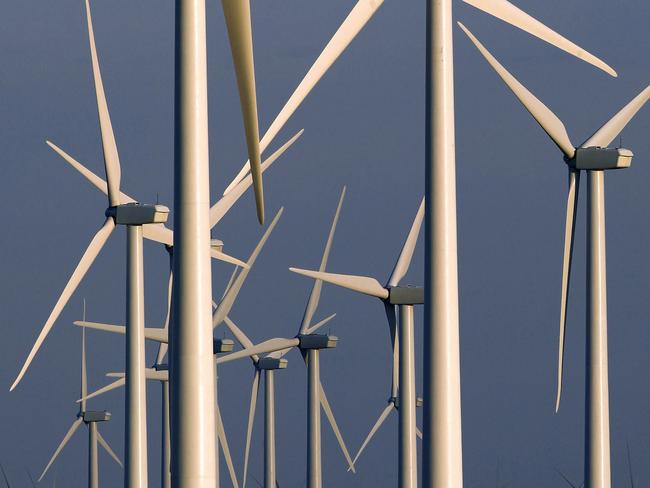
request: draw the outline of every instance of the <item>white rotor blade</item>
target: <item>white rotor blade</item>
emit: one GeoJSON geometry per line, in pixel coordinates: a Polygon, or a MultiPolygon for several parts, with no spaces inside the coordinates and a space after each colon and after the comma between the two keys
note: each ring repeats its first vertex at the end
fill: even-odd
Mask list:
{"type": "Polygon", "coordinates": [[[98,429],[97,432],[97,439],[99,443],[104,449],[116,462],[120,467],[123,467],[123,463],[111,448],[107,442],[103,437],[99,431],[98,429]]]}
{"type": "MultiPolygon", "coordinates": [[[[224,322],[228,328],[235,338],[244,349],[254,347],[253,343],[239,327],[227,316],[224,318],[224,322]]],[[[259,356],[255,355],[251,356],[255,364],[259,360],[259,356]]]]}
{"type": "Polygon", "coordinates": [[[586,141],[580,147],[590,147],[594,146],[607,147],[624,128],[627,124],[647,101],[650,97],[650,86],[648,86],[599,129],[586,141]]]}
{"type": "Polygon", "coordinates": [[[233,257],[223,252],[213,248],[211,248],[211,254],[212,258],[237,266],[244,268],[248,268],[248,265],[239,259],[233,257]]]}
{"type": "Polygon", "coordinates": [[[421,431],[417,426],[416,429],[416,436],[421,440],[423,439],[423,435],[421,431]]]}
{"type": "Polygon", "coordinates": [[[93,74],[101,133],[107,184],[108,182],[108,197],[110,206],[116,206],[120,204],[120,199],[119,195],[121,172],[119,158],[107,104],[96,49],[90,7],[89,0],[86,0],[86,7],[88,30],[91,53],[93,74]]]}
{"type": "MultiPolygon", "coordinates": [[[[88,400],[103,394],[121,387],[125,385],[125,377],[121,377],[115,381],[103,387],[88,395],[85,400],[88,400]]],[[[82,398],[75,401],[80,404],[84,399],[82,398]]]]}
{"type": "MultiPolygon", "coordinates": [[[[126,327],[122,325],[117,325],[84,321],[76,321],[72,323],[83,328],[89,328],[113,333],[124,334],[126,333],[126,327]]],[[[145,327],[144,331],[144,335],[146,339],[162,343],[168,343],[168,332],[164,328],[154,327],[145,327]]]]}
{"type": "MultiPolygon", "coordinates": [[[[303,316],[300,331],[304,334],[309,329],[312,319],[318,305],[322,288],[322,280],[314,280],[314,282],[303,316]]],[[[346,191],[346,187],[344,186],[341,193],[337,207],[330,229],[322,257],[319,269],[320,272],[325,271],[327,264],[335,232],[346,191]]]]}
{"type": "MultiPolygon", "coordinates": [[[[59,147],[47,139],[46,144],[56,152],[67,162],[99,190],[107,196],[108,196],[108,190],[106,181],[87,168],[59,147]]],[[[136,201],[133,198],[120,191],[120,204],[131,203],[136,201]]]]}
{"type": "MultiPolygon", "coordinates": [[[[85,336],[85,327],[82,330],[82,356],[81,379],[81,398],[84,399],[81,403],[81,412],[85,412],[86,408],[86,402],[85,398],[87,395],[87,376],[86,359],[85,336]]],[[[85,316],[85,309],[84,314],[85,316]]]]}
{"type": "Polygon", "coordinates": [[[353,462],[343,439],[339,428],[336,421],[322,385],[322,382],[320,385],[320,401],[326,416],[338,441],[340,447],[348,463],[349,470],[351,470],[354,474],[356,471],[353,462]]]}
{"type": "Polygon", "coordinates": [[[562,386],[566,320],[573,249],[578,198],[579,194],[579,186],[580,172],[569,168],[569,187],[566,212],[562,278],[561,292],[560,325],[558,360],[558,368],[556,405],[555,410],[558,411],[560,403],[562,386]]]}
{"type": "Polygon", "coordinates": [[[113,333],[124,334],[126,333],[126,327],[122,325],[118,325],[101,323],[86,321],[74,321],[73,324],[80,327],[85,328],[89,328],[113,333]]]}
{"type": "Polygon", "coordinates": [[[220,443],[221,450],[223,451],[224,456],[230,476],[232,484],[234,488],[238,488],[238,483],[236,476],[225,431],[218,404],[215,405],[215,410],[217,425],[217,433],[220,443]]]}
{"type": "Polygon", "coordinates": [[[251,390],[251,397],[249,405],[249,410],[247,426],[246,442],[244,463],[244,467],[242,483],[242,488],[245,488],[247,479],[247,474],[249,454],[256,407],[260,384],[260,370],[256,368],[255,369],[251,390]]]}
{"type": "MultiPolygon", "coordinates": [[[[168,370],[157,370],[154,368],[145,368],[145,378],[148,380],[164,381],[168,381],[168,370]]],[[[126,378],[126,372],[110,372],[105,374],[106,377],[115,378],[126,378]]]]}
{"type": "MultiPolygon", "coordinates": [[[[227,193],[216,203],[210,209],[210,227],[213,228],[223,217],[238,200],[241,196],[252,184],[252,177],[249,175],[242,179],[227,193]]],[[[302,135],[305,129],[301,129],[283,145],[264,161],[261,166],[261,172],[263,173],[302,135]]]]}
{"type": "Polygon", "coordinates": [[[335,316],[336,318],[336,313],[334,313],[317,323],[316,324],[305,331],[304,334],[311,334],[315,333],[318,329],[330,322],[335,316]]]}
{"type": "Polygon", "coordinates": [[[82,417],[78,417],[73,423],[67,432],[51,458],[45,468],[38,480],[40,482],[46,474],[48,470],[64,447],[83,421],[82,417]]]}
{"type": "Polygon", "coordinates": [[[245,129],[248,152],[253,182],[258,219],[261,225],[264,221],[264,206],[263,187],[261,170],[258,120],[255,79],[250,7],[250,0],[221,0],[228,33],[238,86],[241,107],[245,129]]]}
{"type": "MultiPolygon", "coordinates": [[[[288,100],[260,141],[260,151],[264,152],[269,145],[295,111],[322,77],[370,19],[382,4],[384,0],[359,0],[335,33],[288,100]]],[[[237,176],[224,191],[224,196],[249,172],[249,163],[247,161],[237,176]]]]}
{"type": "Polygon", "coordinates": [[[458,22],[458,24],[487,61],[538,123],[565,155],[570,159],[575,155],[575,149],[571,142],[564,125],[561,120],[500,64],[467,28],[462,23],[458,22]]]}
{"type": "Polygon", "coordinates": [[[173,231],[161,223],[155,223],[153,224],[145,224],[142,226],[143,232],[143,237],[150,240],[163,244],[167,246],[173,246],[173,231]]]}
{"type": "Polygon", "coordinates": [[[617,72],[604,62],[598,58],[551,29],[506,0],[462,0],[465,2],[526,32],[594,66],[604,71],[613,77],[617,77],[617,72]]]}
{"type": "Polygon", "coordinates": [[[375,434],[379,428],[384,422],[389,415],[394,409],[394,403],[389,403],[385,409],[381,413],[377,420],[371,429],[353,460],[353,464],[355,464],[362,453],[365,449],[367,445],[375,434]]]}
{"type": "Polygon", "coordinates": [[[321,272],[290,267],[289,270],[295,273],[315,279],[319,279],[323,281],[355,291],[382,299],[387,299],[390,293],[375,279],[369,277],[321,272]]]}
{"type": "Polygon", "coordinates": [[[101,250],[115,227],[115,224],[112,218],[107,218],[105,222],[98,232],[94,236],[68,281],[39,335],[17,377],[9,390],[11,391],[18,385],[49,332],[63,309],[101,250]]]}
{"type": "Polygon", "coordinates": [[[298,338],[294,338],[290,339],[286,338],[274,338],[258,344],[251,348],[242,349],[242,350],[222,356],[218,357],[217,364],[220,364],[247,357],[257,354],[257,355],[277,351],[282,349],[294,347],[299,345],[300,341],[298,338]]]}
{"type": "Polygon", "coordinates": [[[276,225],[283,212],[283,208],[280,208],[276,215],[251,254],[246,264],[247,268],[241,271],[219,304],[213,315],[213,327],[215,328],[224,320],[225,316],[229,314],[232,307],[250,271],[258,256],[276,225]]]}
{"type": "Polygon", "coordinates": [[[399,256],[388,282],[389,287],[397,286],[408,271],[416,245],[424,215],[425,205],[425,201],[423,197],[410,230],[403,245],[399,256]]]}

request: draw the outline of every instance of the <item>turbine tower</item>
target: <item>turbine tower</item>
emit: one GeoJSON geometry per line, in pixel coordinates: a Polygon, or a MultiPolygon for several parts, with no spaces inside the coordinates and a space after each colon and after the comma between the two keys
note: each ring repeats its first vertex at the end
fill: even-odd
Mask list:
{"type": "Polygon", "coordinates": [[[646,88],[577,148],[573,145],[561,120],[506,70],[464,25],[458,23],[465,33],[492,67],[561,151],[569,173],[569,186],[565,230],[560,318],[560,333],[558,363],[558,385],[556,403],[556,412],[559,407],[562,384],[565,329],[569,284],[580,176],[580,171],[586,171],[588,180],[587,197],[588,214],[587,229],[587,345],[586,363],[587,379],[586,391],[585,454],[585,487],[590,488],[609,488],[611,484],[610,462],[607,327],[604,175],[606,171],[630,167],[633,154],[629,149],[608,147],[650,97],[650,85],[646,88]]]}

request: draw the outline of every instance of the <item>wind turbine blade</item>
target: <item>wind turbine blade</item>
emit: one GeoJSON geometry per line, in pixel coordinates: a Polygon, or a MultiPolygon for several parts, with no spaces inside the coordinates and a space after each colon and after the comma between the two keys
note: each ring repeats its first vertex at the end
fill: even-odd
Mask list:
{"type": "MultiPolygon", "coordinates": [[[[322,280],[315,280],[304,312],[300,330],[304,334],[309,328],[314,314],[318,305],[322,288],[322,280]]],[[[319,269],[320,272],[325,271],[327,264],[336,228],[346,191],[345,185],[342,190],[328,236],[322,257],[319,269]]]]}
{"type": "MultiPolygon", "coordinates": [[[[286,103],[260,141],[260,151],[264,153],[265,150],[309,93],[370,19],[382,4],[384,0],[359,0],[328,43],[286,103]]],[[[247,161],[233,182],[224,190],[224,196],[249,172],[249,164],[247,161]]]]}
{"type": "Polygon", "coordinates": [[[39,483],[43,478],[52,464],[55,460],[61,451],[78,428],[84,420],[79,416],[73,423],[67,432],[51,458],[45,468],[38,480],[39,483]]]}
{"type": "Polygon", "coordinates": [[[388,282],[388,287],[393,287],[399,285],[399,283],[408,271],[417,242],[424,215],[425,203],[424,197],[423,197],[410,230],[403,245],[399,256],[388,282]]]}
{"type": "Polygon", "coordinates": [[[101,133],[107,183],[108,185],[108,197],[110,206],[116,206],[120,204],[119,190],[120,186],[121,172],[119,158],[104,90],[95,43],[89,0],[86,0],[86,9],[89,39],[91,53],[93,74],[101,133]]]}
{"type": "Polygon", "coordinates": [[[211,254],[212,258],[231,264],[241,267],[245,269],[249,266],[242,261],[216,249],[211,249],[211,254]]]}
{"type": "Polygon", "coordinates": [[[260,380],[260,370],[256,368],[255,369],[251,390],[251,396],[249,406],[249,410],[247,426],[246,442],[244,463],[244,467],[242,483],[242,488],[246,487],[248,463],[252,433],[254,421],[257,399],[259,394],[260,380]]]}
{"type": "Polygon", "coordinates": [[[308,334],[312,334],[318,330],[320,328],[328,323],[335,317],[336,317],[336,313],[334,313],[317,323],[313,326],[308,329],[303,333],[308,334]]]}
{"type": "MultiPolygon", "coordinates": [[[[168,370],[157,370],[153,368],[145,368],[145,378],[148,380],[164,381],[168,381],[168,370]]],[[[126,374],[125,372],[109,372],[104,376],[112,378],[125,378],[126,374]]]]}
{"type": "Polygon", "coordinates": [[[276,225],[283,212],[283,208],[280,208],[276,215],[251,254],[246,264],[247,268],[243,268],[226,294],[222,299],[213,315],[213,327],[215,328],[224,320],[225,316],[229,314],[232,307],[250,271],[258,256],[276,225]]]}
{"type": "Polygon", "coordinates": [[[553,141],[570,160],[575,155],[575,149],[571,142],[564,125],[561,120],[502,66],[478,40],[462,23],[458,22],[458,24],[487,61],[538,123],[553,141]]]}
{"type": "Polygon", "coordinates": [[[352,462],[355,466],[358,459],[363,452],[370,441],[389,415],[394,408],[393,403],[389,403],[379,416],[377,420],[373,426],[364,440],[359,450],[355,456],[352,462]]]}
{"type": "Polygon", "coordinates": [[[99,431],[98,429],[97,432],[97,439],[99,443],[104,449],[115,461],[119,466],[123,468],[123,463],[111,448],[107,442],[103,437],[99,431]]]}
{"type": "Polygon", "coordinates": [[[160,222],[156,224],[145,224],[142,226],[143,232],[143,237],[150,240],[163,244],[167,246],[173,246],[173,231],[160,222]]]}
{"type": "Polygon", "coordinates": [[[355,291],[382,299],[383,300],[388,299],[389,293],[376,279],[368,277],[314,271],[291,267],[289,270],[295,273],[315,279],[319,279],[323,281],[355,291]]]}
{"type": "MultiPolygon", "coordinates": [[[[125,385],[125,377],[122,377],[111,383],[88,395],[84,400],[88,400],[103,394],[121,387],[125,385]]],[[[77,403],[81,403],[84,399],[77,399],[77,403]]]]}
{"type": "MultiPolygon", "coordinates": [[[[108,190],[106,181],[87,168],[56,145],[47,139],[46,144],[51,148],[83,176],[101,192],[108,196],[108,190]]],[[[136,202],[133,198],[120,191],[120,203],[122,204],[136,202]]],[[[149,226],[151,224],[147,224],[145,227],[149,226]]]]}
{"type": "Polygon", "coordinates": [[[80,327],[84,328],[89,328],[113,333],[124,334],[126,333],[126,328],[122,325],[117,325],[85,321],[74,321],[73,324],[80,327]]]}
{"type": "MultiPolygon", "coordinates": [[[[82,356],[81,379],[81,398],[83,399],[81,403],[81,412],[85,412],[86,408],[86,401],[85,399],[87,395],[87,374],[86,359],[85,336],[85,328],[82,328],[82,356]]],[[[84,317],[85,315],[85,309],[84,311],[84,317]]]]}
{"type": "Polygon", "coordinates": [[[586,141],[580,147],[592,147],[594,146],[607,147],[624,128],[628,123],[650,98],[650,84],[638,95],[633,99],[599,129],[586,141]]]}
{"type": "MultiPolygon", "coordinates": [[[[236,266],[233,270],[233,271],[226,286],[222,295],[221,300],[225,296],[232,285],[237,275],[240,270],[240,268],[236,266]]],[[[213,300],[212,304],[213,306],[213,312],[217,307],[218,309],[218,304],[213,300]]]]}
{"type": "MultiPolygon", "coordinates": [[[[235,338],[244,349],[255,347],[253,343],[239,327],[227,316],[223,319],[226,325],[235,338]]],[[[255,355],[251,357],[255,363],[259,360],[259,356],[255,355]]]]}
{"type": "MultiPolygon", "coordinates": [[[[167,309],[165,321],[163,328],[169,338],[169,324],[171,312],[171,298],[173,282],[173,271],[170,266],[170,272],[168,281],[167,300],[167,309]]],[[[161,342],[158,351],[156,361],[156,365],[162,364],[168,349],[168,344],[161,342]]]]}
{"type": "MultiPolygon", "coordinates": [[[[76,321],[72,323],[83,328],[89,328],[113,333],[124,334],[126,333],[126,327],[122,325],[117,325],[93,322],[85,321],[76,321]]],[[[168,343],[167,329],[156,327],[145,327],[144,334],[146,339],[162,343],[168,343]]]]}
{"type": "Polygon", "coordinates": [[[423,439],[423,435],[421,431],[417,426],[416,429],[416,436],[421,440],[423,439]]]}
{"type": "MultiPolygon", "coordinates": [[[[33,488],[37,488],[36,485],[36,483],[29,469],[25,468],[28,475],[29,481],[30,479],[30,484],[32,487],[33,488]]],[[[10,488],[9,484],[8,486],[7,484],[8,488],[10,488]]]]}
{"type": "Polygon", "coordinates": [[[580,172],[569,168],[569,189],[567,201],[567,208],[565,226],[565,236],[564,245],[561,296],[560,321],[559,347],[558,354],[558,375],[557,382],[556,413],[559,409],[562,386],[566,320],[573,248],[578,197],[579,191],[579,184],[580,172]]]}
{"type": "Polygon", "coordinates": [[[565,476],[562,472],[557,469],[555,470],[571,488],[578,488],[574,483],[569,480],[567,476],[565,476]]]}
{"type": "Polygon", "coordinates": [[[347,461],[349,469],[354,473],[356,472],[355,467],[344,441],[329,403],[325,394],[322,384],[319,384],[320,390],[320,399],[323,410],[332,428],[341,449],[347,461]]]}
{"type": "Polygon", "coordinates": [[[240,350],[236,352],[224,355],[217,358],[217,364],[220,364],[243,358],[281,350],[287,348],[298,346],[300,342],[299,338],[294,338],[290,339],[286,338],[275,338],[263,342],[253,347],[240,350]]]}
{"type": "Polygon", "coordinates": [[[617,77],[617,73],[609,65],[551,29],[506,0],[462,0],[467,3],[528,33],[574,56],[604,71],[613,77],[617,77]]]}
{"type": "Polygon", "coordinates": [[[216,404],[215,408],[217,427],[217,434],[220,441],[220,446],[223,452],[224,456],[231,480],[232,484],[234,488],[238,488],[238,483],[236,476],[225,431],[218,404],[216,404]]]}
{"type": "MultiPolygon", "coordinates": [[[[231,190],[224,194],[221,199],[210,208],[210,225],[212,229],[215,226],[238,200],[241,196],[252,184],[252,177],[249,175],[244,178],[239,180],[232,188],[231,190]]],[[[283,145],[264,161],[261,166],[261,172],[264,173],[303,133],[305,129],[301,129],[283,145]]]]}
{"type": "Polygon", "coordinates": [[[10,392],[18,385],[32,361],[54,324],[63,309],[101,250],[115,227],[115,224],[112,218],[107,218],[100,230],[96,233],[71,276],[40,333],[18,375],[10,389],[10,392]]]}
{"type": "Polygon", "coordinates": [[[399,337],[397,333],[397,326],[395,305],[385,302],[384,303],[385,311],[388,323],[391,342],[391,346],[393,350],[391,388],[391,397],[397,398],[399,379],[399,337]]]}
{"type": "Polygon", "coordinates": [[[227,27],[238,87],[247,143],[258,217],[261,225],[264,221],[264,203],[262,177],[260,165],[260,152],[258,118],[256,96],[250,5],[250,0],[222,0],[223,11],[227,27]]]}
{"type": "MultiPolygon", "coordinates": [[[[3,477],[7,488],[11,488],[8,478],[3,465],[1,463],[0,465],[0,469],[2,472],[3,477]]],[[[31,474],[30,477],[31,479],[31,474]]],[[[33,482],[32,483],[33,485],[33,482]]]]}

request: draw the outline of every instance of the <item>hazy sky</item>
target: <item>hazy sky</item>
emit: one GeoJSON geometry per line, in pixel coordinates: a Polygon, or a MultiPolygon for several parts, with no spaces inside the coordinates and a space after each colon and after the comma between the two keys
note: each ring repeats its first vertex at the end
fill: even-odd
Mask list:
{"type": "MultiPolygon", "coordinates": [[[[560,153],[456,27],[455,32],[456,128],[464,469],[465,487],[496,487],[497,475],[510,486],[562,486],[557,468],[579,484],[583,477],[585,293],[585,191],[581,192],[567,332],[565,390],[559,415],[554,408],[566,170],[560,153]]],[[[107,200],[43,143],[49,138],[100,175],[103,169],[83,4],[82,0],[5,2],[1,9],[0,132],[2,219],[0,301],[2,332],[0,363],[0,458],[15,486],[28,486],[25,468],[38,475],[77,413],[81,332],[70,323],[81,317],[82,298],[87,298],[89,320],[123,323],[125,312],[125,231],[118,229],[67,306],[16,392],[7,391],[83,250],[102,222],[107,200]]],[[[284,206],[285,213],[245,284],[230,317],[255,341],[296,334],[311,285],[308,279],[288,273],[288,266],[317,267],[341,186],[349,186],[328,270],[387,278],[424,190],[424,2],[386,2],[277,137],[274,148],[302,127],[306,133],[265,176],[267,216],[284,206]]],[[[500,61],[563,120],[574,143],[579,144],[650,82],[650,3],[644,0],[604,1],[517,0],[516,4],[612,65],[619,73],[618,80],[458,1],[454,12],[500,61]]],[[[611,444],[613,486],[628,486],[625,444],[629,439],[636,482],[649,484],[650,423],[648,295],[650,288],[650,114],[647,106],[623,133],[623,144],[636,154],[631,169],[606,175],[607,193],[611,444]]],[[[106,91],[122,163],[122,190],[143,201],[173,204],[173,3],[113,1],[93,3],[95,30],[106,91]]],[[[325,285],[316,320],[338,312],[329,330],[340,338],[338,349],[322,353],[322,380],[350,450],[355,453],[386,402],[390,389],[390,346],[383,310],[378,301],[325,285]]],[[[252,4],[260,125],[264,131],[352,6],[354,1],[257,1],[252,4]]],[[[211,191],[215,201],[246,158],[244,134],[220,3],[208,1],[211,191]]],[[[277,374],[278,479],[282,488],[305,486],[306,373],[298,354],[290,353],[288,369],[277,374]]],[[[396,486],[397,416],[387,422],[357,464],[357,475],[349,474],[330,428],[323,419],[323,461],[325,486],[396,486]]],[[[225,365],[220,371],[220,403],[237,471],[241,474],[252,366],[248,361],[225,365]]],[[[252,195],[247,193],[215,230],[228,252],[245,260],[263,231],[256,222],[252,195]]],[[[123,370],[124,338],[94,331],[88,334],[89,389],[106,385],[105,372],[123,370]]],[[[165,317],[167,255],[161,245],[148,243],[145,248],[147,323],[158,327],[165,317]]],[[[46,487],[57,476],[58,486],[84,486],[86,478],[87,439],[81,429],[47,476],[46,487]]],[[[89,408],[111,410],[113,419],[99,430],[123,457],[124,397],[120,390],[90,402],[89,408]]],[[[150,486],[159,486],[160,386],[152,383],[148,389],[150,486]]],[[[262,480],[262,410],[259,403],[249,473],[262,480]]],[[[99,471],[104,486],[120,486],[123,472],[102,452],[99,471]]],[[[423,248],[419,245],[406,283],[423,284],[423,248]]],[[[214,265],[214,296],[220,296],[232,267],[214,265]]],[[[422,310],[416,310],[417,341],[422,337],[422,310]]],[[[421,394],[421,351],[418,347],[418,390],[421,394]]],[[[156,347],[149,345],[149,362],[154,362],[156,347]]]]}

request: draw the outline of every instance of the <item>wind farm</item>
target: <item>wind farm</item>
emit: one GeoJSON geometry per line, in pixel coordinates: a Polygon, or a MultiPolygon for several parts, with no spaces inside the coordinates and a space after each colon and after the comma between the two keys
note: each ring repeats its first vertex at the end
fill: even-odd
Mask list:
{"type": "Polygon", "coordinates": [[[616,6],[602,0],[563,3],[528,0],[429,0],[412,5],[370,0],[321,4],[183,0],[165,4],[66,0],[56,5],[28,3],[6,6],[0,42],[8,47],[0,82],[3,215],[1,303],[2,312],[0,486],[251,487],[419,487],[528,486],[638,487],[650,483],[650,468],[642,461],[650,449],[647,307],[650,288],[650,198],[648,7],[639,0],[616,6]]]}

